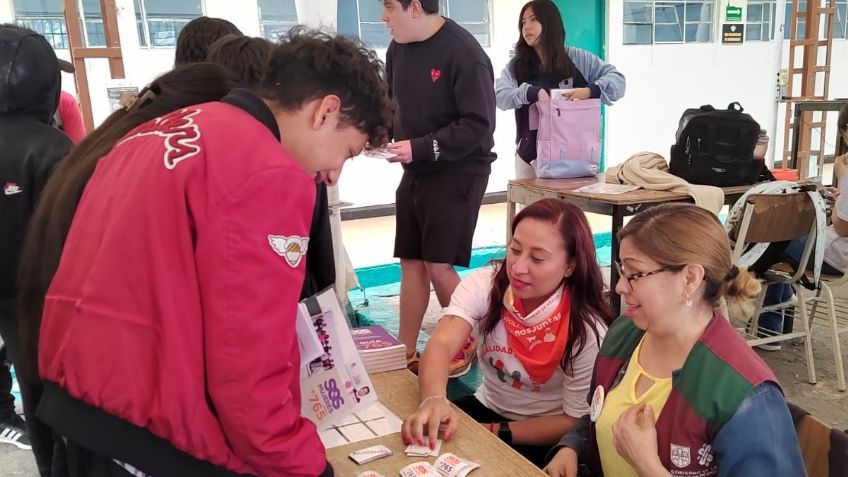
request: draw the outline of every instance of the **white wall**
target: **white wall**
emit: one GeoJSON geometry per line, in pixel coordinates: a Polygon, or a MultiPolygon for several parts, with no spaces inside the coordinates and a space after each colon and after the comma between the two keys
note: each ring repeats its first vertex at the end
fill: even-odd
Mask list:
{"type": "Polygon", "coordinates": [[[203,0],[204,8],[204,14],[211,17],[224,18],[236,25],[244,34],[254,36],[260,35],[258,2],[254,0],[203,0]]]}
{"type": "MultiPolygon", "coordinates": [[[[707,104],[722,108],[737,100],[774,140],[769,149],[769,156],[782,149],[785,102],[775,109],[775,86],[778,67],[775,60],[782,39],[769,42],[746,42],[742,45],[722,45],[720,35],[720,24],[716,24],[714,43],[661,45],[623,45],[622,2],[610,1],[608,5],[608,37],[607,60],[618,68],[627,77],[627,91],[625,97],[607,111],[606,147],[607,166],[621,163],[633,154],[642,151],[652,151],[668,157],[681,114],[685,109],[707,104]],[[771,130],[777,112],[777,133],[771,130]]],[[[834,40],[831,59],[830,98],[848,96],[848,40],[834,40]]],[[[782,65],[788,65],[789,42],[784,41],[782,65]]],[[[831,143],[835,129],[831,126],[826,134],[831,143]]],[[[836,114],[830,118],[835,126],[836,114]]],[[[783,38],[779,32],[774,36],[783,38]]]]}
{"type": "MultiPolygon", "coordinates": [[[[101,123],[111,112],[106,92],[106,87],[132,85],[140,88],[172,67],[174,50],[170,48],[139,48],[135,22],[133,0],[116,0],[117,11],[126,75],[125,80],[111,80],[106,60],[86,60],[95,123],[101,123]]],[[[340,199],[361,206],[393,203],[395,189],[402,173],[400,165],[360,157],[347,164],[339,185],[340,199]]],[[[525,0],[494,0],[492,16],[493,23],[491,45],[486,52],[491,56],[496,78],[508,60],[508,55],[517,37],[516,24],[518,13],[525,0]]],[[[499,112],[497,117],[496,148],[499,158],[494,164],[488,191],[505,191],[507,180],[514,176],[514,119],[512,111],[499,112]]],[[[258,7],[256,0],[204,0],[204,15],[229,19],[248,35],[259,35],[258,7]]],[[[310,26],[335,29],[336,11],[336,0],[297,0],[299,19],[310,26]]],[[[0,0],[0,21],[14,21],[11,0],[0,0]]],[[[75,94],[73,79],[66,74],[63,88],[75,94]]],[[[69,60],[69,50],[59,50],[56,55],[69,60]]],[[[385,48],[377,52],[385,59],[385,48]]]]}
{"type": "MultiPolygon", "coordinates": [[[[358,206],[395,203],[395,190],[402,174],[401,166],[363,157],[359,157],[346,165],[339,184],[340,199],[358,206]]],[[[491,45],[484,50],[490,56],[496,79],[508,61],[510,52],[518,38],[517,21],[520,10],[527,0],[493,0],[491,45]]],[[[505,191],[508,180],[514,178],[515,126],[514,111],[498,111],[496,119],[495,148],[498,158],[493,164],[486,192],[505,191]]],[[[377,51],[385,60],[385,48],[377,51]]]]}
{"type": "Polygon", "coordinates": [[[332,31],[336,31],[337,17],[337,8],[338,4],[337,0],[296,0],[296,8],[298,16],[298,20],[300,23],[332,31]]]}
{"type": "MultiPolygon", "coordinates": [[[[780,42],[748,42],[743,45],[721,45],[717,23],[714,43],[667,45],[623,45],[621,0],[608,0],[607,5],[607,60],[618,68],[628,79],[626,96],[606,111],[606,159],[608,166],[620,163],[633,154],[644,150],[655,151],[667,157],[681,113],[687,108],[708,104],[723,108],[732,101],[739,101],[772,137],[776,137],[779,150],[782,146],[783,104],[778,108],[778,135],[771,131],[775,111],[774,90],[776,70],[775,57],[780,42]]],[[[110,114],[106,88],[111,85],[132,85],[141,87],[172,67],[174,50],[170,48],[139,48],[132,0],[116,0],[126,74],[126,80],[111,80],[106,60],[86,60],[95,120],[97,124],[110,114]]],[[[347,164],[339,185],[340,199],[361,206],[394,203],[394,190],[401,177],[401,166],[359,156],[347,164]]],[[[516,25],[519,11],[525,0],[492,0],[491,46],[486,49],[498,77],[518,36],[516,25]]],[[[505,190],[507,181],[514,176],[514,140],[515,128],[513,111],[498,111],[494,148],[499,157],[493,165],[488,192],[505,190]]],[[[229,19],[248,35],[259,35],[258,6],[256,0],[204,0],[204,14],[229,19]]],[[[848,40],[834,40],[831,62],[830,97],[848,97],[848,40]]],[[[335,0],[297,0],[301,20],[311,25],[333,29],[335,22],[335,0]]],[[[0,22],[14,21],[11,0],[0,0],[0,22]]],[[[63,88],[74,93],[72,78],[65,74],[63,88]]],[[[68,50],[59,50],[58,57],[69,58],[68,50]]],[[[788,41],[783,52],[784,65],[788,58],[788,41]]],[[[831,126],[826,137],[831,144],[834,130],[831,126]]],[[[385,49],[377,51],[384,59],[385,49]]]]}
{"type": "MultiPolygon", "coordinates": [[[[89,87],[95,124],[102,122],[111,112],[106,90],[107,86],[136,86],[140,89],[155,78],[173,67],[174,48],[160,48],[140,47],[136,28],[134,4],[133,0],[116,0],[117,17],[122,48],[126,79],[115,80],[111,78],[107,61],[100,59],[86,59],[89,87]]],[[[259,35],[258,4],[255,0],[203,0],[203,14],[228,19],[248,35],[259,35]]],[[[0,0],[0,22],[12,22],[14,18],[11,0],[0,0]]],[[[63,89],[75,93],[75,86],[71,75],[63,74],[63,89]]],[[[70,59],[69,50],[57,50],[57,57],[70,59]]]]}
{"type": "Polygon", "coordinates": [[[622,162],[632,154],[642,151],[652,151],[668,157],[681,114],[685,109],[707,104],[722,108],[736,100],[767,130],[770,126],[774,114],[775,55],[776,42],[751,42],[740,45],[722,45],[716,29],[713,43],[656,45],[623,45],[622,10],[620,5],[610,7],[608,22],[608,61],[616,66],[627,77],[627,89],[625,97],[607,111],[607,165],[614,165],[622,162]]]}
{"type": "Polygon", "coordinates": [[[0,3],[0,22],[5,23],[11,22],[14,16],[12,0],[2,0],[0,3]]]}

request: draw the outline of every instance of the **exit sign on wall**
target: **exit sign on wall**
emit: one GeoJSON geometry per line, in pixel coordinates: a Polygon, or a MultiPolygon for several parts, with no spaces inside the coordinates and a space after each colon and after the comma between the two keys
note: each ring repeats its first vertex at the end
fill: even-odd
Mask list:
{"type": "Polygon", "coordinates": [[[725,22],[742,22],[742,11],[743,11],[742,7],[737,7],[735,6],[729,5],[726,7],[726,11],[725,22]]]}

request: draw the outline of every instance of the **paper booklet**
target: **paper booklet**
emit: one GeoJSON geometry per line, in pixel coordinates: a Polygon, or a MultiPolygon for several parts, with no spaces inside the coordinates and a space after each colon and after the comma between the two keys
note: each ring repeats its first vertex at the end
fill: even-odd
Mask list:
{"type": "Polygon", "coordinates": [[[353,340],[357,347],[361,358],[369,373],[381,372],[406,368],[406,347],[379,324],[365,327],[352,329],[353,340]]]}
{"type": "Polygon", "coordinates": [[[377,402],[376,393],[354,343],[343,311],[333,287],[329,288],[304,300],[298,307],[298,338],[302,354],[300,375],[301,379],[301,413],[316,424],[319,429],[325,429],[358,411],[363,410],[377,402]],[[315,348],[315,339],[309,335],[315,335],[319,348],[315,348]]]}
{"type": "Polygon", "coordinates": [[[600,182],[581,187],[575,190],[575,192],[601,194],[621,194],[639,189],[641,187],[636,185],[607,183],[600,182]]]}

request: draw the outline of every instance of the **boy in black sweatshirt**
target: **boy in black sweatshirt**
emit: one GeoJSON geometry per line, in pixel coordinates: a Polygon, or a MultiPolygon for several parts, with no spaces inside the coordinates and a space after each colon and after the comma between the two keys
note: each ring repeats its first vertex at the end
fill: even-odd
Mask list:
{"type": "MultiPolygon", "coordinates": [[[[396,223],[395,256],[401,259],[400,327],[399,338],[406,346],[411,370],[417,370],[415,349],[419,331],[429,299],[429,286],[432,282],[442,308],[448,306],[453,292],[460,280],[453,265],[468,266],[476,221],[495,155],[492,151],[495,116],[494,76],[490,60],[474,37],[454,22],[439,15],[439,0],[383,0],[383,19],[394,38],[388,49],[386,63],[390,94],[398,104],[393,133],[395,143],[389,145],[389,152],[397,155],[389,161],[403,163],[404,173],[396,193],[396,223]]],[[[471,341],[451,363],[451,375],[461,375],[467,370],[474,352],[471,341]]]]}

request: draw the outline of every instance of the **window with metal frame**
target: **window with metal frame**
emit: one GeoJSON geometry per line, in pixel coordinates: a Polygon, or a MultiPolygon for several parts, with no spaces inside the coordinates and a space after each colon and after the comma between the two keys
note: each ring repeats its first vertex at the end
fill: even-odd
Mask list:
{"type": "Polygon", "coordinates": [[[275,42],[285,36],[289,29],[298,24],[298,19],[295,0],[258,0],[261,33],[264,38],[275,42]]]}
{"type": "MultiPolygon", "coordinates": [[[[792,0],[786,0],[785,7],[784,30],[784,39],[786,40],[790,39],[791,29],[792,5],[792,0]]],[[[805,35],[806,19],[803,14],[799,14],[799,16],[796,20],[797,30],[796,35],[796,39],[803,39],[805,35]]],[[[799,0],[799,12],[806,12],[806,6],[807,4],[806,0],[799,0]]]]}
{"type": "Polygon", "coordinates": [[[848,0],[836,0],[836,12],[833,25],[833,39],[848,39],[848,0]]]}
{"type": "Polygon", "coordinates": [[[675,1],[653,0],[624,0],[623,25],[623,44],[689,43],[708,43],[713,41],[713,36],[715,20],[715,0],[695,0],[675,1]]]}
{"type": "MultiPolygon", "coordinates": [[[[833,27],[832,39],[848,39],[848,0],[836,0],[836,7],[832,28],[833,27]]],[[[789,40],[791,32],[790,25],[791,27],[792,4],[791,0],[786,0],[785,13],[784,39],[789,40]]],[[[796,39],[803,39],[805,35],[806,25],[806,18],[801,14],[797,20],[797,30],[796,39]]],[[[799,11],[806,12],[807,0],[799,0],[799,11]]],[[[822,37],[824,34],[824,27],[822,24],[822,37]]]]}
{"type": "MultiPolygon", "coordinates": [[[[15,23],[30,29],[44,36],[54,49],[70,49],[70,43],[63,12],[62,0],[14,0],[13,5],[15,16],[15,23]]],[[[81,18],[79,23],[82,36],[87,47],[105,46],[105,37],[99,0],[78,0],[78,7],[80,11],[81,18]]]]}
{"type": "Polygon", "coordinates": [[[776,7],[776,0],[748,0],[746,18],[746,24],[745,41],[769,41],[774,39],[776,7]]]}
{"type": "Polygon", "coordinates": [[[80,23],[81,27],[80,29],[88,47],[106,46],[103,18],[100,6],[100,0],[80,0],[80,14],[84,20],[80,23]]]}
{"type": "MultiPolygon", "coordinates": [[[[491,40],[490,0],[440,0],[440,14],[453,20],[471,33],[484,48],[490,46],[491,40]]],[[[372,48],[386,48],[391,41],[391,36],[381,19],[383,6],[381,2],[373,0],[358,0],[358,35],[361,40],[372,48]]],[[[339,0],[340,33],[351,33],[350,28],[345,26],[342,16],[343,11],[347,14],[351,10],[344,0],[339,0]]]]}
{"type": "Polygon", "coordinates": [[[136,12],[136,19],[140,46],[174,48],[180,32],[185,25],[193,19],[203,15],[202,0],[134,0],[136,12]]]}
{"type": "MultiPolygon", "coordinates": [[[[364,43],[373,48],[386,48],[390,43],[392,38],[388,30],[382,20],[382,2],[371,0],[358,0],[358,36],[364,43]]],[[[344,0],[340,0],[340,3],[344,3],[344,0]]]]}
{"type": "Polygon", "coordinates": [[[489,47],[491,43],[490,34],[490,0],[440,0],[440,12],[445,16],[450,18],[470,32],[478,41],[484,47],[489,47]]]}

